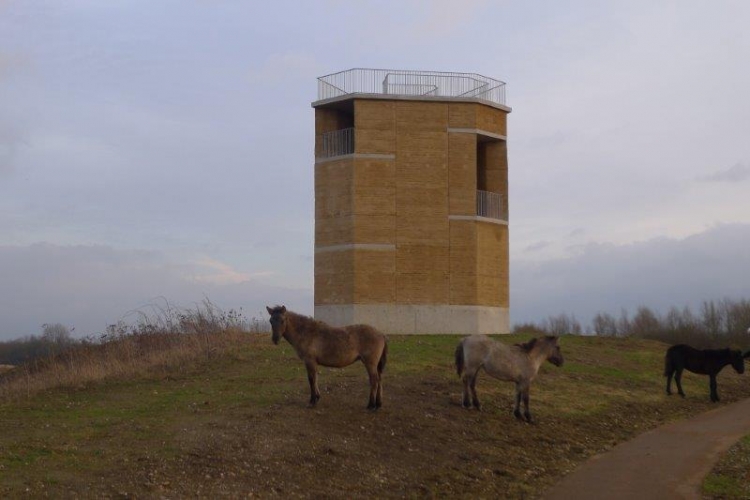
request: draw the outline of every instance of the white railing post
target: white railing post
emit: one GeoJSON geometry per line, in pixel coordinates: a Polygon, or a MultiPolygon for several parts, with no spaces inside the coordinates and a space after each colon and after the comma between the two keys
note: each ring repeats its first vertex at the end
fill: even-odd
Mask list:
{"type": "Polygon", "coordinates": [[[505,213],[503,199],[502,195],[497,193],[480,190],[477,190],[476,204],[478,216],[501,220],[507,220],[507,213],[505,213]]]}
{"type": "Polygon", "coordinates": [[[322,133],[322,139],[321,158],[329,158],[331,157],[345,155],[354,153],[354,128],[348,128],[322,133]]]}

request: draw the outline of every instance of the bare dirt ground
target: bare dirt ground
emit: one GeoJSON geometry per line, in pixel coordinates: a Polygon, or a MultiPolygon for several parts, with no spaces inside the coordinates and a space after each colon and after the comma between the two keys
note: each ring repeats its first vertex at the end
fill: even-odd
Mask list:
{"type": "MultiPolygon", "coordinates": [[[[376,412],[365,411],[367,392],[364,370],[359,364],[343,370],[321,370],[322,398],[316,409],[307,408],[307,386],[302,366],[289,349],[273,349],[265,337],[256,345],[221,364],[210,364],[196,373],[178,374],[160,380],[75,390],[22,404],[23,408],[9,407],[0,422],[0,496],[107,498],[324,497],[328,498],[421,497],[534,498],[588,458],[657,425],[711,409],[705,380],[685,377],[686,399],[664,396],[660,365],[664,346],[655,342],[614,339],[562,339],[567,364],[560,370],[546,365],[532,387],[532,411],[538,423],[529,426],[512,418],[512,385],[481,376],[478,387],[485,408],[479,412],[460,407],[460,384],[449,359],[455,339],[393,340],[385,381],[384,407],[376,412]]],[[[750,397],[750,382],[728,370],[718,378],[722,404],[750,397]]]]}

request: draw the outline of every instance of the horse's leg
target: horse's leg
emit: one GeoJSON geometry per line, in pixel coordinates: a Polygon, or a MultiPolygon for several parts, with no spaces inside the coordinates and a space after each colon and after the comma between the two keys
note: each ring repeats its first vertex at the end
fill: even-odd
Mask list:
{"type": "Polygon", "coordinates": [[[717,385],[716,374],[710,374],[710,393],[711,401],[714,402],[718,402],[719,398],[717,390],[717,385]]]}
{"type": "Polygon", "coordinates": [[[376,363],[366,363],[365,365],[369,376],[370,386],[370,392],[368,404],[367,409],[373,410],[378,408],[377,399],[378,388],[380,380],[380,378],[377,370],[376,363]]]}
{"type": "Polygon", "coordinates": [[[471,405],[470,396],[470,384],[471,378],[468,372],[464,372],[462,379],[462,406],[467,409],[469,409],[471,405]]]}
{"type": "Polygon", "coordinates": [[[382,373],[378,372],[378,379],[376,396],[375,403],[376,408],[380,408],[382,405],[382,373]]]}
{"type": "Polygon", "coordinates": [[[525,411],[524,412],[524,416],[527,422],[532,423],[532,418],[529,407],[529,398],[530,386],[527,384],[522,392],[522,397],[525,411]]]}
{"type": "Polygon", "coordinates": [[[308,375],[308,380],[309,382],[311,395],[309,404],[314,407],[320,398],[320,392],[318,387],[317,378],[317,364],[313,361],[306,361],[305,363],[308,375]]]}
{"type": "Polygon", "coordinates": [[[671,387],[672,378],[674,373],[674,371],[670,369],[666,373],[667,380],[666,383],[666,391],[667,395],[671,395],[672,394],[671,387]]]}
{"type": "Polygon", "coordinates": [[[514,415],[517,419],[522,420],[522,416],[520,411],[520,407],[522,398],[522,390],[520,382],[516,382],[515,387],[515,398],[514,415]]]}
{"type": "Polygon", "coordinates": [[[679,368],[678,368],[674,376],[675,382],[677,386],[679,395],[685,398],[685,394],[682,388],[681,381],[682,374],[683,370],[679,368]]]}
{"type": "MultiPolygon", "coordinates": [[[[476,391],[476,383],[478,378],[479,370],[478,368],[474,373],[474,374],[471,378],[470,383],[470,387],[472,399],[472,405],[479,411],[481,411],[481,404],[478,398],[476,391]]],[[[469,405],[464,405],[467,406],[469,405]]]]}

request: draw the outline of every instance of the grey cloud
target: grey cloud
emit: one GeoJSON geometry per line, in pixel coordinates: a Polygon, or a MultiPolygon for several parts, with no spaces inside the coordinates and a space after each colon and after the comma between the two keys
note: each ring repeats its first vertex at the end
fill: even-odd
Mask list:
{"type": "Polygon", "coordinates": [[[17,153],[18,146],[24,143],[18,130],[0,118],[0,174],[6,173],[12,171],[15,165],[14,161],[17,153]]]}
{"type": "Polygon", "coordinates": [[[718,171],[706,176],[698,178],[700,181],[707,182],[718,182],[735,183],[744,181],[750,178],[750,166],[738,163],[727,169],[718,171]]]}
{"type": "Polygon", "coordinates": [[[574,257],[537,263],[527,262],[511,262],[511,318],[513,323],[542,320],[551,314],[570,313],[587,323],[599,311],[618,315],[622,307],[634,313],[638,306],[644,305],[663,312],[672,306],[696,305],[705,300],[727,298],[750,298],[750,278],[747,273],[750,266],[750,224],[729,224],[714,227],[696,235],[680,240],[661,238],[628,245],[594,244],[586,246],[574,257]]]}
{"type": "Polygon", "coordinates": [[[58,322],[75,328],[77,334],[86,335],[102,332],[106,326],[119,320],[129,312],[149,305],[157,297],[162,297],[178,307],[191,307],[207,298],[222,309],[241,308],[250,316],[258,315],[266,304],[282,303],[303,313],[312,313],[312,290],[275,287],[251,279],[240,281],[194,279],[196,275],[205,275],[211,268],[200,268],[196,263],[171,261],[159,252],[124,250],[103,246],[62,246],[46,244],[36,244],[28,246],[0,246],[0,316],[2,320],[0,340],[38,334],[42,323],[58,322]]]}
{"type": "Polygon", "coordinates": [[[529,245],[524,248],[525,253],[526,252],[536,252],[544,249],[549,247],[552,243],[549,241],[540,241],[529,245]]]}

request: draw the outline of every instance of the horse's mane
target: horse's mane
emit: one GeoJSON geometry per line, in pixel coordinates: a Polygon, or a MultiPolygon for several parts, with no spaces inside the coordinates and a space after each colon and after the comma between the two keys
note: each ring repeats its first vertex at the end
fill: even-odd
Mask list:
{"type": "Polygon", "coordinates": [[[515,344],[516,346],[520,348],[525,352],[527,353],[531,351],[536,344],[537,340],[538,339],[534,338],[529,341],[525,343],[519,343],[515,344]]]}
{"type": "Polygon", "coordinates": [[[287,317],[291,319],[297,331],[302,333],[303,331],[307,333],[312,332],[325,332],[331,330],[333,327],[322,321],[314,319],[314,318],[287,310],[287,317]]]}
{"type": "Polygon", "coordinates": [[[538,342],[543,342],[548,343],[546,342],[554,341],[557,337],[553,335],[548,335],[541,338],[533,338],[529,341],[525,343],[518,343],[514,345],[520,348],[527,353],[531,352],[538,342]]]}

